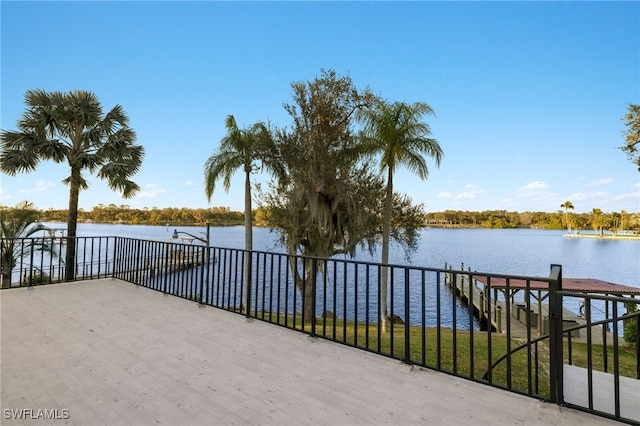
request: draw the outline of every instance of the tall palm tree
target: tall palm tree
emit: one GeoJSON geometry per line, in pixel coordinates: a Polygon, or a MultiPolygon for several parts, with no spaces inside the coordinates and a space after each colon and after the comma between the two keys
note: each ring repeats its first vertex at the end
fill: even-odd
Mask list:
{"type": "Polygon", "coordinates": [[[121,106],[117,105],[105,114],[96,95],[83,89],[63,93],[58,91],[48,92],[38,89],[26,91],[25,102],[27,108],[18,124],[18,131],[3,131],[0,135],[0,170],[12,176],[22,172],[33,172],[41,160],[51,160],[57,163],[68,162],[70,175],[62,181],[70,187],[67,227],[66,280],[71,282],[75,277],[75,255],[79,192],[89,187],[82,172],[96,173],[97,177],[106,181],[111,190],[120,191],[124,198],[133,197],[140,187],[129,178],[139,171],[144,154],[144,148],[135,144],[136,134],[129,126],[129,119],[121,106]]]}
{"type": "Polygon", "coordinates": [[[258,169],[258,163],[268,171],[278,176],[283,176],[282,168],[276,158],[276,148],[271,133],[263,122],[258,122],[247,128],[239,129],[233,115],[228,115],[225,121],[225,126],[228,133],[221,139],[219,149],[205,162],[205,192],[209,203],[215,189],[216,182],[221,178],[223,179],[223,187],[227,193],[230,188],[232,175],[240,168],[245,175],[244,211],[245,221],[245,247],[246,253],[244,266],[245,297],[249,288],[250,264],[249,255],[253,248],[252,239],[252,206],[251,183],[250,179],[251,173],[258,169]]]}
{"type": "MultiPolygon", "coordinates": [[[[421,120],[426,115],[432,115],[433,111],[427,103],[419,102],[412,104],[401,102],[389,103],[385,101],[380,101],[372,108],[358,110],[357,118],[364,126],[360,137],[363,153],[367,155],[380,155],[380,171],[387,171],[387,182],[383,214],[382,245],[382,265],[388,264],[389,258],[389,244],[391,227],[394,173],[399,166],[404,166],[417,175],[422,179],[427,179],[429,171],[424,156],[432,157],[439,168],[443,152],[437,140],[429,137],[431,133],[430,126],[421,120]]],[[[385,332],[388,327],[389,319],[387,311],[387,267],[382,267],[381,272],[381,315],[382,327],[385,332]]]]}
{"type": "Polygon", "coordinates": [[[603,235],[603,232],[605,224],[605,218],[601,209],[597,208],[592,208],[592,228],[598,235],[603,235]]]}
{"type": "Polygon", "coordinates": [[[568,232],[571,233],[571,227],[569,222],[568,211],[569,209],[573,210],[574,208],[572,202],[567,200],[562,205],[561,203],[560,207],[565,209],[565,220],[568,232]]]}
{"type": "Polygon", "coordinates": [[[18,204],[15,208],[8,211],[0,211],[0,267],[1,271],[0,280],[0,288],[8,288],[11,283],[11,274],[18,261],[23,257],[27,256],[31,253],[38,251],[44,251],[55,255],[55,251],[52,245],[48,244],[45,239],[28,239],[38,232],[49,229],[42,224],[37,222],[38,216],[38,212],[31,203],[25,201],[18,204]],[[21,242],[15,240],[19,238],[26,238],[21,242]]]}

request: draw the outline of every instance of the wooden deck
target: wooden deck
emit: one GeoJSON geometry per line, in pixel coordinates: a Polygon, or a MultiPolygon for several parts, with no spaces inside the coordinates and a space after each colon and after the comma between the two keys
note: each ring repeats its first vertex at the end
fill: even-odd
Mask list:
{"type": "Polygon", "coordinates": [[[96,280],[0,291],[1,339],[0,365],[2,425],[64,424],[85,425],[211,425],[239,424],[256,425],[375,425],[379,424],[520,425],[596,425],[619,424],[610,420],[441,373],[411,367],[394,360],[257,321],[248,321],[241,316],[174,297],[117,280],[96,280]],[[31,418],[42,409],[60,418],[50,422],[31,418]],[[29,418],[21,420],[15,418],[18,413],[29,418]]]}

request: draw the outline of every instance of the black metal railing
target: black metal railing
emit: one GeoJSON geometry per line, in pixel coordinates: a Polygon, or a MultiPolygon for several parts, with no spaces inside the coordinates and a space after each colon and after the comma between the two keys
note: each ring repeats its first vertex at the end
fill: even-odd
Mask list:
{"type": "MultiPolygon", "coordinates": [[[[433,369],[558,404],[565,404],[604,416],[631,422],[640,420],[627,411],[623,395],[627,379],[640,383],[638,350],[620,338],[623,325],[638,319],[638,314],[623,313],[623,303],[639,304],[639,299],[566,292],[562,290],[562,267],[552,264],[549,276],[535,277],[486,273],[448,267],[432,268],[403,265],[388,265],[388,322],[382,316],[381,280],[383,264],[336,258],[326,259],[170,242],[149,241],[122,237],[78,238],[76,246],[76,279],[113,277],[155,290],[340,343],[400,360],[406,363],[433,369]],[[613,408],[599,406],[595,396],[601,373],[612,381],[613,408]],[[584,324],[575,325],[563,318],[566,302],[585,300],[584,324]],[[565,384],[578,367],[586,372],[584,389],[588,389],[587,397],[580,401],[565,384]],[[541,284],[549,296],[540,297],[541,284]]],[[[45,241],[58,249],[54,252],[23,249],[38,239],[14,240],[13,249],[17,260],[8,280],[11,287],[36,284],[32,278],[39,274],[46,277],[43,283],[64,281],[64,238],[45,241]]],[[[4,254],[7,241],[1,240],[4,254]]]]}
{"type": "Polygon", "coordinates": [[[640,407],[637,402],[640,391],[640,299],[600,294],[586,294],[577,292],[559,291],[559,295],[565,300],[575,299],[579,300],[583,311],[584,324],[576,324],[564,329],[565,342],[563,356],[566,361],[565,375],[570,381],[564,383],[563,404],[573,407],[586,410],[603,416],[640,425],[640,407]],[[608,394],[611,398],[602,398],[608,394]]]}
{"type": "MultiPolygon", "coordinates": [[[[275,324],[414,364],[461,376],[546,400],[553,400],[552,385],[556,379],[549,374],[548,358],[530,324],[524,333],[512,336],[511,300],[492,290],[491,277],[522,280],[551,282],[553,278],[479,274],[489,279],[481,295],[459,291],[455,283],[475,283],[478,272],[453,271],[447,268],[427,268],[403,265],[389,265],[388,330],[384,330],[381,306],[380,284],[383,266],[377,263],[340,259],[322,259],[276,253],[207,247],[189,244],[149,242],[119,237],[116,248],[114,276],[133,283],[275,324]],[[514,353],[517,338],[534,349],[514,353]],[[496,363],[504,354],[505,363],[496,363]],[[244,269],[249,259],[251,268],[244,269]]],[[[526,289],[526,304],[530,305],[530,290],[526,289]]],[[[504,294],[511,294],[508,285],[504,294]]]]}
{"type": "MultiPolygon", "coordinates": [[[[6,288],[58,283],[66,280],[65,263],[68,237],[36,237],[32,238],[0,238],[0,288],[6,288]]],[[[114,265],[114,245],[117,237],[76,237],[75,280],[95,279],[112,276],[114,265]]]]}

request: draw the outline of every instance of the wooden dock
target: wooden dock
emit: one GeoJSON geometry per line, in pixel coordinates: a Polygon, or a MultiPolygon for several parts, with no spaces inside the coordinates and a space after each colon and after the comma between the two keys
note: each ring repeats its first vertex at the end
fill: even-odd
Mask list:
{"type": "MultiPolygon", "coordinates": [[[[203,264],[203,259],[202,254],[197,252],[187,253],[176,251],[171,253],[169,257],[165,256],[148,256],[144,258],[141,264],[137,265],[124,266],[123,273],[139,273],[146,277],[153,276],[182,271],[197,267],[203,264]]],[[[126,265],[126,261],[123,262],[126,265]]]]}
{"type": "Polygon", "coordinates": [[[445,282],[452,290],[465,306],[473,305],[474,314],[483,327],[487,327],[491,326],[493,331],[501,332],[505,329],[503,325],[505,322],[502,317],[502,313],[503,307],[492,300],[490,304],[485,296],[484,288],[479,286],[477,280],[469,280],[468,275],[452,273],[447,274],[445,278],[445,282]]]}
{"type": "MultiPolygon", "coordinates": [[[[472,302],[474,315],[483,328],[491,326],[492,330],[501,333],[506,332],[508,328],[513,338],[525,338],[529,335],[540,336],[548,333],[548,303],[530,302],[528,309],[525,303],[519,302],[499,300],[495,294],[492,298],[487,298],[484,284],[474,279],[470,282],[468,273],[457,273],[453,272],[446,274],[445,283],[451,288],[453,293],[466,307],[472,302]],[[510,303],[509,310],[506,303],[510,303]]],[[[577,326],[586,325],[586,320],[570,310],[563,307],[563,329],[567,330],[577,326]]],[[[602,326],[598,325],[590,328],[592,342],[604,342],[608,345],[613,345],[613,333],[608,330],[604,331],[602,326]]],[[[565,333],[565,340],[570,336],[573,342],[587,342],[587,331],[583,328],[565,333]]],[[[619,345],[626,345],[623,339],[619,339],[619,345]]]]}

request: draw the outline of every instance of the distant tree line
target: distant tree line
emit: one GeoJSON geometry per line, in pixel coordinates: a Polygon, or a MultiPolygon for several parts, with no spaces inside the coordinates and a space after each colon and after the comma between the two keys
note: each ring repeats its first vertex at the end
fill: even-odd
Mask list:
{"type": "Polygon", "coordinates": [[[570,229],[575,230],[593,230],[599,232],[609,231],[614,233],[621,230],[640,230],[640,213],[629,213],[625,211],[608,213],[596,208],[588,213],[577,213],[560,211],[554,212],[511,212],[504,210],[490,210],[478,212],[455,210],[447,210],[443,212],[426,213],[426,225],[431,226],[454,227],[510,228],[570,229]]]}
{"type": "MultiPolygon", "coordinates": [[[[558,212],[511,212],[504,210],[470,211],[454,210],[426,213],[423,226],[442,227],[517,228],[561,229],[604,231],[615,232],[621,230],[640,230],[640,213],[616,212],[604,212],[598,208],[588,213],[558,212]]],[[[117,206],[112,204],[106,206],[101,204],[89,211],[79,210],[79,222],[86,223],[165,225],[165,224],[202,226],[208,223],[214,226],[235,226],[244,224],[244,212],[232,211],[229,207],[193,208],[150,208],[136,209],[126,205],[117,206]]],[[[38,220],[42,222],[65,222],[67,215],[67,210],[48,209],[39,211],[38,220]]],[[[252,211],[252,223],[257,226],[269,226],[266,219],[269,215],[266,208],[262,207],[252,211]]],[[[0,211],[7,212],[15,208],[0,207],[0,211]]]]}
{"type": "MultiPolygon", "coordinates": [[[[146,208],[138,209],[125,205],[117,206],[113,204],[105,206],[101,204],[88,211],[79,208],[78,215],[78,222],[85,223],[94,223],[144,225],[163,225],[167,224],[178,225],[204,225],[208,223],[214,226],[223,226],[242,225],[244,221],[244,212],[233,211],[228,207],[218,207],[193,209],[189,208],[146,208]]],[[[67,217],[67,210],[47,209],[49,210],[41,210],[39,220],[46,222],[65,222],[67,217]]]]}

